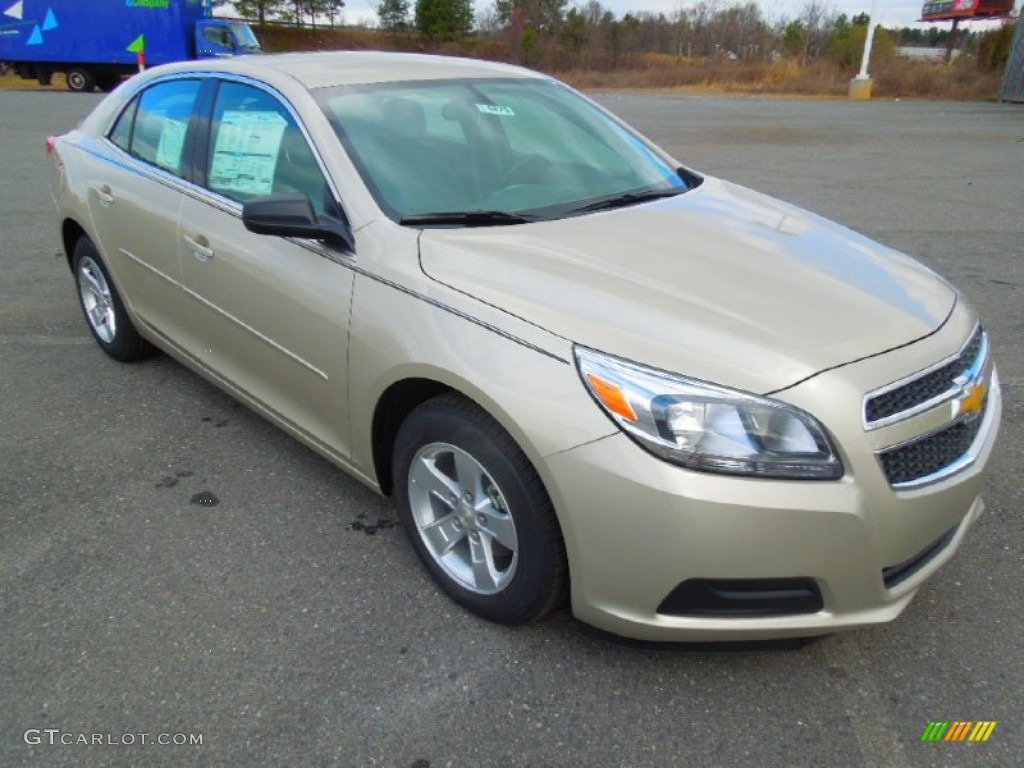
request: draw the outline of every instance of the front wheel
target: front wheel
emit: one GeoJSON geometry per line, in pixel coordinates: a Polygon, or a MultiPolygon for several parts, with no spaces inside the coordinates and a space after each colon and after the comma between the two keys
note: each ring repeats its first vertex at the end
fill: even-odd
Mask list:
{"type": "Polygon", "coordinates": [[[564,545],[553,507],[533,466],[507,432],[476,405],[459,395],[445,395],[429,401],[414,410],[400,428],[394,449],[393,476],[397,510],[415,551],[435,580],[457,602],[482,617],[503,624],[522,624],[542,617],[562,598],[567,577],[564,545]]]}

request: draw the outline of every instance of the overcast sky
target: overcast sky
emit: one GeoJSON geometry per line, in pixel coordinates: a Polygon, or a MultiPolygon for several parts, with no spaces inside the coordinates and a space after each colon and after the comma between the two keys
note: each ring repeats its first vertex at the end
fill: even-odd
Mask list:
{"type": "MultiPolygon", "coordinates": [[[[919,18],[924,0],[879,0],[879,22],[886,26],[909,26],[919,18]]],[[[604,6],[612,10],[619,16],[630,11],[660,12],[670,15],[681,7],[690,7],[696,4],[694,0],[600,0],[604,6]]],[[[767,18],[772,21],[783,17],[792,18],[799,15],[807,0],[760,0],[760,4],[767,18]]],[[[347,0],[345,11],[345,23],[354,24],[363,21],[374,25],[377,19],[375,10],[378,0],[347,0]]],[[[838,13],[842,12],[852,16],[862,12],[870,12],[871,0],[831,0],[830,6],[838,13]]],[[[490,4],[494,0],[474,0],[474,8],[478,11],[490,4]]],[[[569,0],[569,5],[583,5],[586,0],[569,0]]],[[[410,0],[410,7],[414,6],[415,0],[410,0]]],[[[731,0],[719,0],[724,3],[731,0]]]]}

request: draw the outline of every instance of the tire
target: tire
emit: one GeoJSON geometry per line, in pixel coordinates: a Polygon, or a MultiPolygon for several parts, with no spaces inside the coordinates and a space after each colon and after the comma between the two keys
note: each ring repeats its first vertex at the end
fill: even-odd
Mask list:
{"type": "Polygon", "coordinates": [[[68,89],[74,92],[90,93],[96,88],[96,81],[93,73],[89,70],[84,68],[76,67],[67,70],[66,77],[68,89]]]}
{"type": "Polygon", "coordinates": [[[111,92],[121,83],[121,77],[117,75],[104,74],[106,75],[101,75],[96,78],[96,85],[100,91],[107,93],[111,92]]]}
{"type": "Polygon", "coordinates": [[[568,576],[563,540],[554,510],[536,471],[508,433],[476,405],[459,395],[449,394],[428,401],[414,410],[400,427],[394,447],[393,479],[398,515],[419,558],[444,591],[459,604],[489,621],[511,625],[526,623],[542,617],[562,600],[568,576]]]}
{"type": "Polygon", "coordinates": [[[72,262],[79,302],[90,331],[98,344],[110,357],[121,362],[137,361],[153,354],[156,350],[151,344],[140,336],[129,317],[113,282],[96,248],[88,238],[82,236],[75,245],[72,262]]]}

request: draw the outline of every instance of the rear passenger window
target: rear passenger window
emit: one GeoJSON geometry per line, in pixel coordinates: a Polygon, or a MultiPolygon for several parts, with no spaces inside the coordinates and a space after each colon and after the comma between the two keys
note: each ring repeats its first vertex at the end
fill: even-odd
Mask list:
{"type": "Polygon", "coordinates": [[[143,92],[135,109],[130,108],[123,113],[110,136],[113,142],[125,148],[133,155],[145,161],[177,175],[182,175],[186,132],[200,88],[199,80],[176,80],[155,85],[143,92]],[[127,123],[135,112],[130,131],[121,123],[127,123]]]}
{"type": "Polygon", "coordinates": [[[309,197],[317,214],[340,215],[324,176],[308,143],[291,114],[279,100],[265,91],[238,83],[224,82],[220,87],[216,101],[211,132],[208,183],[210,189],[239,203],[266,195],[302,193],[309,197]]]}

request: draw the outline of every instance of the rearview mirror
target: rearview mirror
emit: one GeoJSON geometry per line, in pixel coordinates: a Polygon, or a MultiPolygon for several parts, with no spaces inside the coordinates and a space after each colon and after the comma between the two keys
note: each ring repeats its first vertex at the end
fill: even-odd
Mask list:
{"type": "Polygon", "coordinates": [[[354,250],[354,237],[346,222],[318,217],[309,198],[303,194],[286,194],[258,198],[243,204],[242,219],[246,229],[257,234],[321,240],[341,246],[350,251],[354,250]]]}

